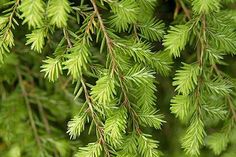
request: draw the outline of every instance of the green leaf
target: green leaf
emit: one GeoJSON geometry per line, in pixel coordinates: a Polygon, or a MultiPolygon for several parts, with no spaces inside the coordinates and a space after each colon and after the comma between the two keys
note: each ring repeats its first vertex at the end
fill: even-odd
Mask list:
{"type": "Polygon", "coordinates": [[[143,109],[143,110],[152,108],[152,110],[154,105],[155,107],[156,103],[156,87],[152,78],[147,78],[146,81],[138,85],[133,87],[134,89],[134,95],[137,101],[136,104],[141,108],[139,109],[143,109]]]}
{"type": "Polygon", "coordinates": [[[90,143],[86,146],[88,147],[81,147],[77,153],[76,152],[75,157],[99,157],[101,155],[102,147],[100,143],[90,143]]]}
{"type": "Polygon", "coordinates": [[[76,139],[77,136],[80,136],[80,134],[84,129],[85,124],[86,120],[86,114],[82,114],[82,115],[73,116],[75,117],[70,121],[69,120],[67,127],[68,125],[68,130],[67,132],[70,136],[71,139],[76,139]]]}
{"type": "Polygon", "coordinates": [[[213,149],[213,151],[215,155],[220,155],[225,149],[226,151],[227,145],[228,147],[229,140],[228,136],[224,133],[215,133],[207,137],[206,144],[212,151],[213,149]]]}
{"type": "Polygon", "coordinates": [[[207,32],[209,37],[209,41],[210,45],[219,51],[221,51],[229,53],[233,55],[235,55],[236,53],[236,45],[235,41],[236,39],[236,35],[235,30],[230,27],[226,26],[220,26],[216,27],[210,27],[208,31],[207,32]]]}
{"type": "Polygon", "coordinates": [[[182,121],[186,119],[192,114],[191,109],[191,105],[193,105],[191,100],[189,96],[185,95],[178,95],[174,96],[171,100],[171,106],[170,108],[171,112],[175,114],[177,118],[178,118],[182,121]]]}
{"type": "Polygon", "coordinates": [[[171,26],[170,29],[169,31],[168,29],[168,34],[164,36],[163,45],[165,46],[166,50],[170,52],[170,54],[174,56],[175,57],[180,57],[180,54],[181,52],[185,47],[188,41],[189,37],[189,33],[190,29],[188,25],[176,25],[175,27],[171,26]]]}
{"type": "Polygon", "coordinates": [[[150,138],[151,137],[150,135],[140,134],[139,138],[138,139],[138,149],[139,153],[143,156],[141,157],[160,157],[160,155],[161,153],[157,150],[158,146],[158,141],[156,141],[150,138]]]}
{"type": "Polygon", "coordinates": [[[144,63],[148,64],[149,63],[151,62],[151,57],[150,55],[152,54],[150,50],[151,48],[149,44],[144,42],[139,41],[127,40],[129,41],[123,40],[119,40],[121,41],[117,41],[116,46],[118,50],[117,51],[132,57],[133,58],[135,62],[144,63]]]}
{"type": "Polygon", "coordinates": [[[8,152],[7,157],[21,157],[21,149],[19,145],[15,145],[13,146],[12,146],[8,152]]]}
{"type": "Polygon", "coordinates": [[[0,39],[0,62],[1,64],[4,63],[4,58],[6,57],[7,53],[9,53],[10,52],[9,47],[5,44],[7,43],[3,43],[2,39],[0,39]]]}
{"type": "Polygon", "coordinates": [[[28,23],[28,26],[34,28],[39,27],[43,25],[43,21],[45,4],[44,4],[43,0],[22,0],[22,2],[19,8],[22,13],[21,17],[25,18],[24,19],[23,24],[26,23],[28,23]]]}
{"type": "Polygon", "coordinates": [[[110,6],[111,6],[112,10],[112,12],[115,14],[109,19],[111,19],[109,23],[111,24],[111,26],[116,28],[119,32],[127,30],[129,26],[129,24],[133,24],[137,21],[138,11],[139,13],[139,8],[135,0],[122,0],[120,1],[112,2],[110,6]]]}
{"type": "Polygon", "coordinates": [[[45,63],[40,67],[42,68],[41,72],[45,72],[45,78],[46,76],[49,80],[50,81],[54,82],[54,81],[58,79],[59,75],[60,74],[62,73],[62,69],[60,59],[56,57],[56,58],[47,57],[47,59],[42,61],[45,63]]]}
{"type": "Polygon", "coordinates": [[[225,120],[227,116],[228,113],[224,106],[223,105],[225,104],[220,104],[220,105],[216,103],[220,103],[215,101],[214,101],[212,102],[207,103],[209,104],[203,105],[202,106],[202,110],[205,112],[206,116],[207,117],[213,119],[217,118],[223,120],[225,120]]]}
{"type": "Polygon", "coordinates": [[[0,16],[0,30],[1,30],[7,25],[8,21],[8,17],[4,16],[0,16]]]}
{"type": "Polygon", "coordinates": [[[196,14],[200,14],[203,13],[207,14],[212,12],[216,12],[219,11],[220,7],[220,0],[193,0],[192,2],[193,10],[196,14]]]}
{"type": "Polygon", "coordinates": [[[67,26],[67,22],[69,14],[71,10],[70,4],[69,4],[68,0],[50,0],[49,2],[48,15],[50,19],[50,23],[53,25],[55,25],[60,28],[65,27],[67,26]]]}
{"type": "Polygon", "coordinates": [[[142,109],[141,112],[138,113],[138,117],[140,118],[141,124],[141,125],[146,126],[154,127],[156,129],[160,129],[162,124],[162,123],[166,122],[162,119],[165,117],[161,114],[157,114],[157,110],[156,112],[155,109],[142,109]]]}
{"type": "Polygon", "coordinates": [[[155,73],[144,68],[141,69],[141,66],[136,64],[137,65],[135,65],[131,68],[130,69],[125,75],[124,77],[126,81],[131,81],[137,85],[139,86],[140,85],[144,83],[153,83],[152,80],[154,78],[153,74],[155,73]]]}
{"type": "Polygon", "coordinates": [[[12,32],[11,29],[3,29],[0,33],[0,43],[1,47],[3,47],[3,51],[4,49],[6,53],[7,51],[7,47],[12,48],[14,45],[14,37],[12,32]]]}
{"type": "Polygon", "coordinates": [[[66,55],[65,54],[66,60],[63,62],[64,68],[65,69],[69,70],[67,74],[72,76],[73,79],[76,80],[80,78],[82,76],[83,70],[86,71],[87,71],[87,64],[89,63],[90,59],[90,55],[91,55],[89,50],[87,46],[87,45],[80,43],[82,42],[78,42],[73,46],[74,47],[70,49],[71,53],[66,55]]]}
{"type": "Polygon", "coordinates": [[[229,80],[224,80],[223,78],[217,77],[214,80],[206,81],[205,84],[207,88],[207,90],[211,93],[218,95],[224,96],[227,95],[232,92],[233,85],[232,84],[229,80]]]}
{"type": "Polygon", "coordinates": [[[137,144],[138,146],[137,140],[138,138],[135,132],[133,132],[124,137],[124,142],[122,143],[121,150],[120,149],[117,153],[117,157],[139,157],[139,156],[137,152],[137,144]]]}
{"type": "Polygon", "coordinates": [[[154,9],[156,4],[157,4],[157,1],[155,0],[138,0],[138,2],[140,6],[145,8],[146,9],[151,9],[149,8],[154,9]]]}
{"type": "Polygon", "coordinates": [[[206,133],[205,134],[204,127],[203,121],[197,116],[195,114],[191,121],[186,133],[183,138],[182,141],[182,146],[187,154],[191,155],[192,156],[199,156],[200,152],[200,148],[204,141],[204,137],[206,133]]]}
{"type": "Polygon", "coordinates": [[[206,50],[207,54],[206,52],[206,57],[209,61],[211,65],[218,64],[225,64],[223,60],[224,59],[223,56],[225,55],[224,50],[219,50],[211,48],[209,48],[206,50]]]}
{"type": "Polygon", "coordinates": [[[136,154],[123,151],[119,151],[116,157],[138,157],[138,155],[136,154]]]}
{"type": "Polygon", "coordinates": [[[125,132],[127,120],[127,113],[126,109],[122,107],[123,108],[115,109],[113,110],[112,114],[105,122],[104,132],[106,140],[112,145],[116,148],[122,144],[123,140],[123,135],[126,131],[125,132]]]}
{"type": "Polygon", "coordinates": [[[179,70],[177,70],[174,78],[173,85],[173,86],[177,86],[175,90],[179,92],[177,93],[182,93],[183,95],[187,95],[191,93],[195,88],[196,84],[197,86],[198,77],[200,73],[200,69],[198,65],[199,64],[189,64],[183,63],[183,67],[179,70]]]}
{"type": "Polygon", "coordinates": [[[168,76],[171,71],[171,66],[173,62],[172,61],[172,57],[166,52],[158,52],[156,53],[151,56],[152,62],[152,66],[156,71],[158,73],[164,76],[168,76]]]}
{"type": "Polygon", "coordinates": [[[164,32],[164,28],[165,24],[160,21],[158,21],[154,19],[149,19],[151,20],[144,21],[138,24],[138,28],[139,28],[141,32],[141,36],[142,36],[147,39],[153,41],[159,41],[163,38],[164,32]]]}
{"type": "Polygon", "coordinates": [[[92,87],[91,91],[91,95],[94,101],[95,101],[100,105],[106,106],[107,105],[115,98],[116,93],[115,84],[116,84],[114,78],[109,75],[110,74],[105,73],[104,76],[103,76],[96,81],[96,85],[92,87]]]}
{"type": "Polygon", "coordinates": [[[26,36],[27,40],[26,45],[27,45],[31,44],[31,49],[36,51],[40,53],[41,53],[45,42],[45,40],[44,42],[45,32],[43,28],[39,29],[33,30],[31,34],[27,34],[26,36]]]}
{"type": "MultiPolygon", "coordinates": [[[[170,72],[170,66],[172,63],[172,59],[170,55],[166,52],[162,52],[152,53],[150,49],[151,49],[151,46],[147,43],[139,41],[135,41],[131,40],[128,41],[124,40],[120,40],[115,43],[116,49],[116,50],[119,54],[120,57],[124,58],[124,54],[133,58],[135,62],[138,62],[146,65],[154,69],[159,73],[165,76],[166,75],[170,72]]],[[[123,63],[119,66],[123,67],[123,63]]]]}

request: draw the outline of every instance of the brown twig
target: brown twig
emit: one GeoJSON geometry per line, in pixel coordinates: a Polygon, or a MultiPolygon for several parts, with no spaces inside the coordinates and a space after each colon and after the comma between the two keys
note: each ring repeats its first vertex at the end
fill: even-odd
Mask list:
{"type": "Polygon", "coordinates": [[[236,123],[236,113],[234,105],[233,105],[231,96],[226,96],[227,99],[229,104],[229,108],[232,114],[232,118],[236,123]]]}
{"type": "Polygon", "coordinates": [[[68,30],[67,32],[66,28],[63,29],[64,36],[68,44],[68,47],[71,48],[72,48],[72,43],[69,39],[68,30]]]}
{"type": "Polygon", "coordinates": [[[188,19],[189,21],[191,19],[190,12],[185,5],[185,4],[182,0],[178,0],[179,4],[180,2],[181,7],[183,10],[185,14],[185,15],[188,19]]]}

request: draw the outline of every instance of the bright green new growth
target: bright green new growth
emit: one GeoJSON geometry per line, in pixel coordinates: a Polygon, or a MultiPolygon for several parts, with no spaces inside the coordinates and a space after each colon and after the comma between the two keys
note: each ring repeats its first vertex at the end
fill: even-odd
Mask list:
{"type": "Polygon", "coordinates": [[[187,154],[191,156],[201,156],[200,150],[206,143],[206,146],[213,150],[214,154],[219,155],[225,150],[229,142],[228,136],[235,124],[235,109],[234,104],[232,101],[235,90],[235,86],[232,79],[223,72],[218,69],[218,64],[225,64],[223,60],[225,55],[230,54],[234,54],[235,50],[235,30],[231,26],[226,17],[222,17],[219,11],[221,6],[219,0],[193,0],[192,3],[193,16],[192,17],[185,11],[186,15],[190,21],[184,25],[178,25],[174,27],[171,27],[167,35],[165,35],[163,44],[167,50],[175,57],[180,57],[181,52],[184,50],[186,45],[194,45],[192,51],[196,52],[191,61],[193,63],[182,63],[183,65],[180,70],[177,70],[172,84],[177,88],[175,88],[177,95],[172,98],[170,111],[183,122],[189,126],[181,141],[182,146],[187,154]],[[226,122],[221,130],[222,133],[215,133],[207,138],[208,131],[208,127],[218,124],[221,120],[226,122]],[[224,110],[228,108],[229,111],[224,110]],[[205,143],[205,137],[207,140],[205,143]]]}
{"type": "Polygon", "coordinates": [[[114,26],[119,32],[127,30],[129,28],[129,24],[133,24],[137,21],[138,17],[139,7],[135,0],[123,0],[123,1],[111,3],[111,7],[112,11],[114,14],[115,15],[111,16],[111,20],[110,22],[113,28],[114,26]]]}
{"type": "Polygon", "coordinates": [[[30,34],[26,35],[27,40],[28,38],[26,45],[30,45],[31,43],[31,49],[36,51],[38,52],[42,52],[43,47],[45,42],[44,40],[45,34],[44,29],[40,28],[42,29],[38,29],[32,30],[34,31],[30,34]]]}
{"type": "Polygon", "coordinates": [[[74,47],[70,49],[70,51],[71,53],[66,55],[67,60],[63,62],[64,66],[65,67],[63,68],[68,70],[68,75],[71,75],[74,80],[76,80],[80,78],[82,74],[83,70],[87,70],[86,66],[83,65],[86,65],[89,61],[89,59],[90,53],[88,48],[89,47],[84,44],[80,42],[76,42],[78,43],[75,43],[74,47]]]}
{"type": "Polygon", "coordinates": [[[215,133],[211,135],[207,138],[206,144],[210,147],[209,148],[213,150],[213,151],[216,155],[220,155],[221,152],[225,150],[226,150],[227,146],[229,142],[229,138],[223,133],[215,133]]]}
{"type": "Polygon", "coordinates": [[[23,24],[26,23],[28,23],[28,26],[31,27],[35,28],[37,27],[41,27],[43,25],[44,11],[45,13],[44,7],[45,9],[45,5],[43,0],[22,0],[22,2],[18,9],[20,9],[22,13],[21,17],[24,18],[23,24]]]}
{"type": "Polygon", "coordinates": [[[186,153],[190,154],[191,156],[200,155],[200,151],[199,150],[201,145],[203,144],[205,133],[203,121],[196,115],[194,115],[193,120],[192,118],[191,123],[189,127],[188,128],[186,133],[182,139],[182,147],[185,149],[186,153]]]}
{"type": "Polygon", "coordinates": [[[84,130],[86,118],[86,114],[82,114],[84,115],[78,115],[73,118],[69,123],[68,121],[68,129],[67,133],[69,134],[71,139],[76,139],[76,137],[80,135],[80,133],[84,130]]]}
{"type": "Polygon", "coordinates": [[[177,118],[178,118],[182,121],[188,119],[189,115],[191,115],[191,107],[192,103],[191,101],[191,97],[187,95],[177,95],[173,97],[171,101],[171,109],[170,107],[171,112],[175,114],[177,118]]]}
{"type": "Polygon", "coordinates": [[[50,0],[49,5],[48,12],[48,16],[50,19],[50,23],[53,25],[55,25],[60,28],[65,27],[67,26],[68,15],[69,17],[68,13],[70,13],[71,9],[71,8],[68,1],[66,0],[50,0]]]}
{"type": "Polygon", "coordinates": [[[104,74],[106,75],[98,79],[98,81],[96,81],[96,85],[91,89],[91,95],[94,101],[95,101],[99,104],[97,105],[106,105],[110,104],[113,99],[114,99],[116,94],[115,85],[115,81],[112,77],[107,74],[104,74]]]}
{"type": "Polygon", "coordinates": [[[151,19],[149,20],[145,20],[139,23],[141,24],[138,24],[138,29],[140,29],[141,35],[142,36],[147,39],[152,41],[161,40],[163,36],[164,32],[164,23],[160,22],[162,21],[158,21],[155,19],[151,19]]]}
{"type": "Polygon", "coordinates": [[[182,50],[184,49],[189,38],[189,33],[190,29],[188,25],[178,25],[176,26],[171,26],[169,31],[168,29],[168,34],[164,36],[163,45],[167,48],[165,49],[171,53],[174,57],[179,57],[182,50]]]}
{"type": "Polygon", "coordinates": [[[204,13],[207,14],[212,12],[216,12],[219,11],[220,7],[220,0],[193,0],[192,4],[193,6],[193,11],[198,14],[204,13]]]}
{"type": "Polygon", "coordinates": [[[120,108],[122,109],[114,109],[112,114],[105,122],[104,130],[105,138],[108,142],[110,144],[116,148],[118,148],[123,142],[123,137],[125,132],[126,126],[127,116],[127,112],[125,108],[120,108]]]}
{"type": "Polygon", "coordinates": [[[102,147],[100,143],[91,143],[86,147],[81,147],[78,153],[76,153],[75,157],[82,157],[80,156],[89,157],[96,157],[100,156],[102,149],[102,147]]]}
{"type": "Polygon", "coordinates": [[[50,81],[54,82],[54,81],[58,79],[59,75],[60,74],[62,73],[62,69],[60,59],[58,58],[52,58],[48,57],[47,59],[43,61],[45,64],[41,66],[42,70],[40,71],[45,72],[45,77],[48,77],[50,81]]]}
{"type": "Polygon", "coordinates": [[[173,86],[177,86],[175,90],[184,95],[187,95],[191,93],[195,88],[197,84],[198,77],[200,73],[200,69],[198,65],[196,64],[190,65],[183,63],[183,66],[181,70],[177,70],[176,73],[175,78],[174,76],[173,86]]]}
{"type": "Polygon", "coordinates": [[[142,134],[144,135],[141,135],[138,139],[139,147],[138,147],[140,151],[139,153],[144,157],[158,157],[160,156],[160,152],[157,150],[158,146],[158,142],[149,138],[151,137],[147,135],[142,134]]]}

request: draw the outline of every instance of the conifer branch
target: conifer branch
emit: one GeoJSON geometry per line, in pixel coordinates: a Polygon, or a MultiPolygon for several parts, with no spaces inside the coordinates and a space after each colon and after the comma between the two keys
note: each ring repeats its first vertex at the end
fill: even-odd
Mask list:
{"type": "Polygon", "coordinates": [[[116,62],[115,56],[113,48],[113,41],[109,36],[106,29],[101,16],[99,12],[96,4],[96,0],[91,0],[91,2],[92,4],[97,17],[98,17],[98,21],[100,25],[100,27],[103,33],[106,40],[107,45],[108,49],[108,54],[109,52],[112,62],[112,76],[114,71],[117,74],[121,88],[122,92],[124,96],[124,99],[123,106],[124,104],[130,113],[132,117],[134,127],[135,127],[137,132],[140,133],[141,130],[140,129],[139,125],[137,121],[137,114],[130,105],[130,104],[126,88],[124,83],[123,82],[123,78],[120,71],[119,72],[119,68],[116,62]]]}
{"type": "MultiPolygon", "coordinates": [[[[109,157],[111,156],[105,140],[104,133],[103,125],[101,121],[99,120],[97,115],[96,114],[94,110],[93,103],[93,102],[90,96],[84,80],[83,76],[81,76],[80,80],[83,88],[86,101],[88,105],[88,109],[85,111],[88,112],[91,114],[91,117],[94,123],[99,134],[99,137],[98,142],[103,146],[106,156],[109,157]]],[[[67,41],[68,45],[68,46],[71,50],[72,46],[71,41],[67,33],[66,29],[64,29],[64,36],[67,41]]]]}
{"type": "Polygon", "coordinates": [[[13,19],[14,15],[15,15],[17,8],[18,7],[21,0],[16,0],[15,4],[14,5],[11,13],[9,17],[9,22],[7,26],[8,30],[9,29],[12,27],[13,19]]]}
{"type": "Polygon", "coordinates": [[[106,29],[101,16],[98,9],[96,4],[96,0],[90,0],[93,6],[94,10],[95,13],[98,19],[100,26],[101,29],[103,33],[106,40],[107,45],[109,54],[110,54],[112,62],[112,76],[114,72],[117,72],[116,69],[117,71],[117,68],[115,56],[113,48],[113,42],[111,38],[109,36],[106,29]]]}
{"type": "Polygon", "coordinates": [[[110,157],[111,156],[109,150],[107,146],[107,144],[104,137],[104,130],[102,126],[101,127],[102,123],[98,120],[98,116],[97,118],[96,114],[93,109],[93,103],[90,96],[89,95],[86,85],[83,79],[84,78],[81,78],[81,82],[84,90],[86,101],[88,103],[89,107],[89,111],[91,114],[91,116],[98,132],[100,137],[99,142],[100,143],[103,145],[104,150],[107,157],[110,157]]]}
{"type": "Polygon", "coordinates": [[[10,52],[9,48],[13,48],[11,47],[14,46],[14,41],[13,34],[11,29],[15,29],[13,22],[14,23],[17,25],[18,25],[17,21],[14,18],[15,13],[16,15],[17,7],[19,6],[20,0],[16,0],[16,1],[13,6],[9,9],[8,8],[7,12],[10,12],[5,15],[7,17],[4,17],[4,21],[2,22],[2,26],[0,26],[0,63],[3,63],[4,61],[4,56],[6,56],[6,53],[10,52]]]}
{"type": "MultiPolygon", "coordinates": [[[[229,109],[230,113],[231,111],[233,121],[236,123],[236,110],[232,101],[232,96],[229,94],[225,96],[226,99],[228,103],[229,109]]],[[[220,70],[218,68],[216,64],[212,65],[212,66],[216,73],[219,77],[223,78],[223,77],[220,70]]]]}
{"type": "MultiPolygon", "coordinates": [[[[159,142],[154,138],[160,138],[161,142],[168,133],[168,141],[172,140],[171,130],[179,128],[180,132],[179,136],[183,135],[180,142],[184,152],[188,156],[205,156],[206,151],[200,151],[204,145],[211,149],[216,156],[227,155],[233,152],[227,146],[234,148],[236,145],[233,141],[236,128],[236,109],[235,94],[236,81],[232,76],[234,60],[229,55],[236,55],[236,25],[235,12],[229,2],[236,2],[235,0],[192,0],[188,2],[184,0],[175,0],[175,8],[165,5],[173,2],[159,3],[155,0],[93,0],[74,3],[70,0],[0,0],[2,15],[0,15],[0,63],[6,62],[0,65],[0,132],[0,150],[2,156],[45,156],[106,157],[159,157],[163,155],[159,150],[159,142]],[[164,122],[164,117],[157,108],[157,103],[164,103],[173,93],[177,94],[172,97],[170,111],[183,123],[187,126],[184,134],[181,125],[168,125],[163,137],[153,137],[155,129],[161,129],[164,122]],[[172,59],[180,57],[173,66],[176,71],[172,81],[175,90],[173,91],[170,83],[158,76],[168,76],[171,72],[172,59]],[[67,136],[61,136],[64,131],[64,123],[71,114],[76,114],[67,124],[67,129],[70,139],[74,140],[81,136],[86,139],[79,139],[76,143],[70,142],[67,136]],[[165,14],[161,13],[156,16],[163,20],[158,20],[154,15],[159,7],[166,7],[165,14]],[[73,155],[75,144],[85,145],[88,140],[93,142],[79,148],[73,155]],[[38,71],[41,64],[41,70],[50,82],[46,81],[38,71]],[[33,50],[44,54],[25,53],[33,50]],[[16,53],[8,54],[13,46],[16,53]],[[157,99],[158,90],[163,98],[157,99]],[[51,56],[41,60],[46,54],[51,56]],[[169,17],[174,11],[173,20],[169,17]],[[161,88],[156,87],[160,80],[161,88]],[[59,79],[58,83],[50,83],[59,79]],[[74,93],[72,87],[75,82],[74,93]],[[91,133],[95,135],[88,137],[91,133]]],[[[166,156],[180,156],[180,153],[171,153],[172,148],[164,151],[166,156]]],[[[167,124],[172,124],[173,118],[167,114],[167,124]]]]}

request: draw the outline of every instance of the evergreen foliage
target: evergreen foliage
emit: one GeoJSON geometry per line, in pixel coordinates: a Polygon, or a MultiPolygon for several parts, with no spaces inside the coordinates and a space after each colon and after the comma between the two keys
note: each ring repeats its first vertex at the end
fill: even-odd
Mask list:
{"type": "Polygon", "coordinates": [[[232,157],[236,154],[236,93],[235,64],[236,46],[236,21],[235,0],[178,0],[165,2],[161,0],[92,0],[88,1],[58,0],[1,0],[0,5],[0,145],[0,156],[13,157],[116,157],[129,157],[194,156],[211,157],[215,156],[232,157]],[[176,117],[181,123],[176,122],[176,117]]]}

